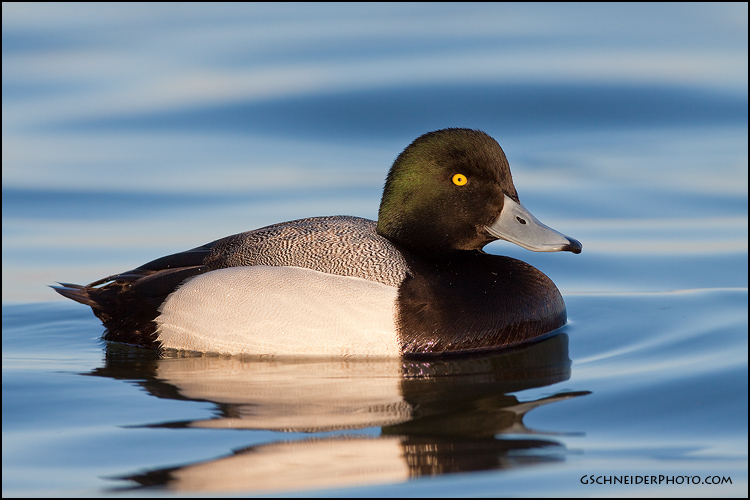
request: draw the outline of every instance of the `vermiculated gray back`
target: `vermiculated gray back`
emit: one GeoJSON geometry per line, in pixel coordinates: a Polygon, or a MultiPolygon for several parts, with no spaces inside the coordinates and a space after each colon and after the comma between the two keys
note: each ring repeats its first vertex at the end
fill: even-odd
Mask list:
{"type": "Polygon", "coordinates": [[[376,234],[376,222],[367,219],[348,216],[328,216],[302,219],[273,225],[227,237],[216,241],[205,264],[214,269],[227,267],[264,265],[275,266],[296,266],[336,275],[358,277],[392,286],[398,287],[407,275],[408,265],[401,252],[386,239],[376,234]]]}

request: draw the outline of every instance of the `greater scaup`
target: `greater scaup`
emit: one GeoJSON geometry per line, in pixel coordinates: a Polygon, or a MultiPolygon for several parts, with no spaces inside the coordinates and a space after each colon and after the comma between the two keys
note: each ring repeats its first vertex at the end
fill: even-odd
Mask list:
{"type": "Polygon", "coordinates": [[[554,283],[538,269],[513,258],[486,254],[481,249],[492,240],[504,239],[534,251],[581,251],[582,244],[543,225],[520,204],[505,154],[497,142],[484,132],[453,127],[428,133],[417,138],[397,158],[387,176],[377,222],[350,216],[316,217],[281,223],[223,238],[187,251],[159,258],[132,270],[83,286],[64,283],[54,289],[64,296],[89,306],[107,329],[103,339],[148,347],[231,354],[280,355],[392,356],[452,354],[509,347],[540,338],[567,323],[564,300],[554,283]]]}

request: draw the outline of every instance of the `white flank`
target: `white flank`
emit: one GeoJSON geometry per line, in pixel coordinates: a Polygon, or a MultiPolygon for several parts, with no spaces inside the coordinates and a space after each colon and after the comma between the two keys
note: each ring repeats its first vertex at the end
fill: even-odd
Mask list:
{"type": "Polygon", "coordinates": [[[227,268],[206,273],[189,280],[166,299],[156,320],[158,338],[165,348],[229,354],[274,355],[371,356],[400,356],[394,322],[397,288],[358,278],[338,276],[296,267],[253,266],[227,268]]]}

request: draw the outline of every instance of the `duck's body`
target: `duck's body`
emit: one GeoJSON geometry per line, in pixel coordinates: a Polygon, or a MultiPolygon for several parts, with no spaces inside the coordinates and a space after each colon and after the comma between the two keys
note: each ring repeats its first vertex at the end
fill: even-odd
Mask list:
{"type": "Polygon", "coordinates": [[[542,225],[519,204],[504,155],[498,144],[484,133],[465,129],[446,129],[421,136],[400,155],[388,176],[377,222],[349,216],[318,217],[282,223],[228,237],[188,251],[163,257],[133,270],[84,286],[65,284],[55,290],[67,297],[90,306],[107,328],[104,339],[146,346],[231,354],[381,356],[454,353],[508,347],[538,338],[566,324],[566,311],[562,297],[553,282],[537,269],[516,259],[486,254],[480,250],[488,242],[501,237],[534,250],[580,252],[580,244],[542,225]]]}

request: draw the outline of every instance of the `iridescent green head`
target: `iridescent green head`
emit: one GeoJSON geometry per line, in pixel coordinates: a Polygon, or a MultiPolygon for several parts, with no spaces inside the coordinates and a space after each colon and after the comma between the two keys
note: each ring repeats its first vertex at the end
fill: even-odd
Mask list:
{"type": "Polygon", "coordinates": [[[481,131],[461,128],[450,128],[424,134],[411,143],[396,159],[387,177],[378,216],[377,233],[392,241],[425,257],[442,258],[459,251],[478,250],[494,239],[503,238],[530,249],[539,251],[580,250],[580,244],[544,226],[522,207],[513,183],[509,165],[503,150],[493,138],[481,131]],[[505,206],[507,214],[513,208],[513,216],[502,218],[503,225],[499,224],[505,206]]]}

